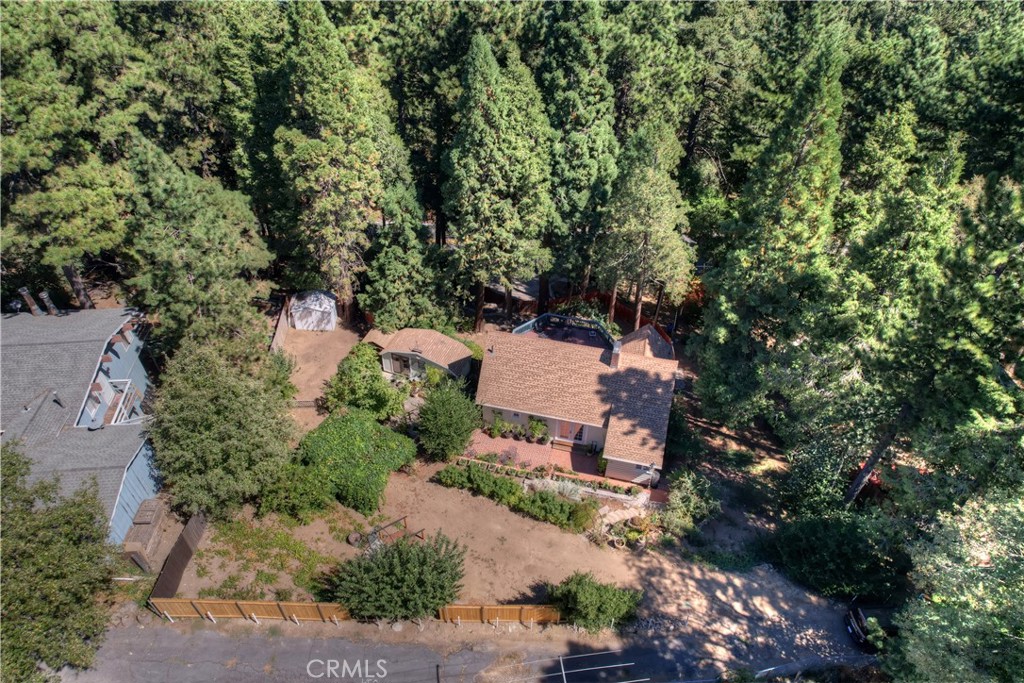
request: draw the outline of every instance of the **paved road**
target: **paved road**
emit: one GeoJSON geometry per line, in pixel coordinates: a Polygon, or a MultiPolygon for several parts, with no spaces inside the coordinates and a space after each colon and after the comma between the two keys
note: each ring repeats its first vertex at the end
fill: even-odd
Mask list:
{"type": "MultiPolygon", "coordinates": [[[[335,637],[303,637],[293,632],[272,636],[273,630],[238,632],[195,621],[189,628],[173,627],[154,620],[141,628],[137,625],[111,628],[97,655],[94,669],[83,672],[64,672],[63,683],[252,683],[256,682],[429,683],[472,683],[480,672],[489,669],[484,679],[489,683],[617,683],[715,681],[723,668],[699,657],[685,641],[669,636],[631,639],[618,651],[570,641],[562,652],[537,643],[521,643],[513,665],[496,661],[501,643],[487,643],[446,656],[423,645],[359,643],[335,637]]],[[[841,661],[854,666],[866,664],[873,658],[856,656],[809,658],[796,662],[781,658],[752,667],[758,669],[780,665],[779,674],[793,674],[810,664],[841,661]]]]}
{"type": "Polygon", "coordinates": [[[97,655],[95,668],[84,672],[65,672],[62,679],[67,683],[219,683],[343,681],[347,683],[467,683],[494,660],[495,654],[464,650],[446,657],[423,646],[355,643],[337,638],[270,637],[264,634],[249,634],[232,637],[209,627],[185,633],[159,624],[143,628],[129,627],[111,629],[97,655]]]}

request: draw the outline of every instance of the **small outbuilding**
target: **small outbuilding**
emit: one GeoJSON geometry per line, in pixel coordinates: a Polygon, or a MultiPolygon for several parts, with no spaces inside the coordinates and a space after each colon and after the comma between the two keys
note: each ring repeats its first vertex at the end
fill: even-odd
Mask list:
{"type": "Polygon", "coordinates": [[[292,328],[301,330],[320,331],[332,331],[336,329],[338,318],[336,296],[326,291],[320,290],[312,290],[293,295],[289,308],[289,323],[292,328]]]}
{"type": "Polygon", "coordinates": [[[432,366],[439,369],[456,378],[468,376],[471,367],[472,353],[466,345],[439,332],[427,329],[405,328],[390,334],[386,334],[376,329],[370,331],[362,341],[379,349],[383,372],[390,377],[399,376],[411,379],[420,379],[425,376],[426,368],[432,366]]]}

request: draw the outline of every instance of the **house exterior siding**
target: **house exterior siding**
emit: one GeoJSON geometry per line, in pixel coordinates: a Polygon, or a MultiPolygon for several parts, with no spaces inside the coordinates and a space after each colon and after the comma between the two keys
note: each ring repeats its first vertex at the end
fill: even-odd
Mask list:
{"type": "MultiPolygon", "coordinates": [[[[607,463],[605,474],[606,477],[629,482],[645,485],[649,483],[650,475],[650,467],[628,461],[611,458],[606,455],[607,463]]],[[[655,469],[655,482],[657,482],[658,475],[655,469]]]]}
{"type": "Polygon", "coordinates": [[[141,416],[143,397],[150,387],[150,380],[140,357],[143,343],[134,329],[128,331],[119,328],[112,336],[105,347],[96,371],[93,386],[87,396],[77,424],[86,427],[94,427],[104,424],[109,409],[124,396],[122,406],[118,413],[124,418],[141,416]]]}
{"type": "Polygon", "coordinates": [[[154,472],[152,447],[146,441],[126,469],[124,477],[111,520],[109,540],[115,544],[121,544],[130,528],[141,503],[145,500],[154,496],[160,490],[154,472]]]}
{"type": "MultiPolygon", "coordinates": [[[[425,371],[427,367],[433,367],[450,376],[454,375],[448,368],[433,362],[417,354],[408,354],[389,352],[383,352],[381,355],[383,371],[388,375],[406,377],[412,379],[421,379],[425,377],[425,371]],[[404,359],[410,367],[410,372],[406,373],[399,370],[400,359],[404,359]],[[416,366],[422,367],[423,371],[413,371],[416,366]]],[[[453,376],[465,376],[461,374],[453,376]]]]}
{"type": "MultiPolygon", "coordinates": [[[[499,416],[507,422],[527,428],[529,423],[530,414],[525,412],[483,405],[482,412],[485,424],[493,424],[495,417],[499,416]]],[[[583,440],[579,444],[585,446],[593,446],[600,451],[604,446],[607,432],[604,427],[575,422],[584,426],[583,440]]],[[[553,438],[557,438],[560,419],[536,415],[532,416],[545,422],[549,433],[553,438]]]]}

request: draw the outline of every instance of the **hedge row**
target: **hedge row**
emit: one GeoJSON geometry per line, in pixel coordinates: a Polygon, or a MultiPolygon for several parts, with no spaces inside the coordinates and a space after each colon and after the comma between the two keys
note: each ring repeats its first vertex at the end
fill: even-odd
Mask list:
{"type": "Polygon", "coordinates": [[[570,500],[547,491],[526,493],[516,480],[492,474],[480,466],[471,464],[464,468],[456,466],[444,467],[435,477],[436,482],[447,487],[465,489],[495,501],[529,517],[554,524],[564,529],[576,532],[584,531],[591,526],[595,518],[597,505],[591,500],[580,502],[570,500]]]}

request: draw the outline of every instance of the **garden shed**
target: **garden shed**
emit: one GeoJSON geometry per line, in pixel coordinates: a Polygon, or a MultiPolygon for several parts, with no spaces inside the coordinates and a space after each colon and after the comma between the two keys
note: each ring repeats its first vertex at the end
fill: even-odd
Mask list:
{"type": "Polygon", "coordinates": [[[291,326],[295,329],[317,331],[333,331],[337,326],[337,298],[331,293],[321,290],[313,290],[295,294],[292,298],[289,309],[289,319],[291,326]]]}

